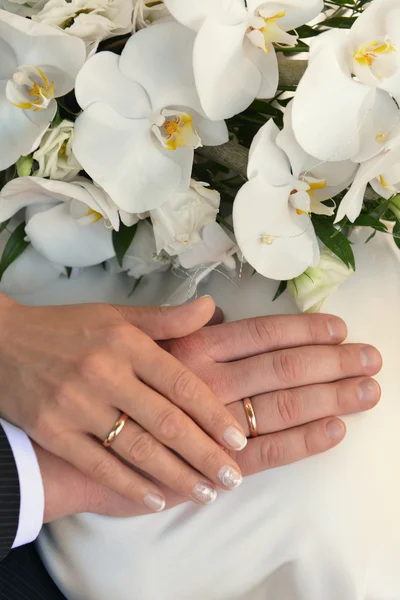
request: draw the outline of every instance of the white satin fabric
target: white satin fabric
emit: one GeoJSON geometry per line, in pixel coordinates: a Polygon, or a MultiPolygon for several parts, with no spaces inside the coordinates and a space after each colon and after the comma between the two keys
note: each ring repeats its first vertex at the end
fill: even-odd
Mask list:
{"type": "MultiPolygon", "coordinates": [[[[400,405],[399,388],[400,292],[400,254],[387,235],[379,235],[365,247],[362,232],[355,247],[358,271],[327,303],[325,310],[342,316],[349,325],[349,341],[363,341],[377,345],[383,353],[385,364],[379,379],[383,389],[383,399],[375,411],[345,418],[349,430],[345,442],[331,452],[288,466],[250,477],[234,492],[221,493],[215,505],[202,508],[189,503],[164,513],[126,520],[112,519],[87,514],[61,520],[44,529],[39,541],[40,550],[50,573],[69,600],[295,600],[400,600],[400,405]]],[[[133,298],[127,299],[128,283],[122,278],[113,278],[94,268],[79,280],[58,282],[52,289],[24,300],[33,304],[78,302],[91,300],[160,303],[166,299],[176,282],[163,276],[140,288],[133,298]]],[[[257,315],[296,311],[287,295],[275,303],[270,302],[277,285],[258,276],[244,275],[238,288],[215,272],[199,292],[212,294],[230,320],[257,315]]]]}

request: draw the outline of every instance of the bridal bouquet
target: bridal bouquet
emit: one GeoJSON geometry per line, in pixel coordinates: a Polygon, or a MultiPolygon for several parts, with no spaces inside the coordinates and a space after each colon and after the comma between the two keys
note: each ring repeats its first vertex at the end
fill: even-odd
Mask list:
{"type": "Polygon", "coordinates": [[[354,226],[388,233],[400,247],[400,0],[43,0],[0,0],[0,266],[1,290],[14,293],[42,287],[60,276],[76,276],[85,267],[102,264],[106,270],[127,272],[135,281],[156,271],[171,269],[184,280],[186,298],[195,293],[197,284],[214,269],[226,270],[232,278],[246,261],[261,275],[280,281],[278,294],[290,287],[304,309],[319,308],[327,289],[333,288],[357,269],[349,236],[354,226]],[[303,297],[317,293],[321,301],[307,306],[303,297]]]}

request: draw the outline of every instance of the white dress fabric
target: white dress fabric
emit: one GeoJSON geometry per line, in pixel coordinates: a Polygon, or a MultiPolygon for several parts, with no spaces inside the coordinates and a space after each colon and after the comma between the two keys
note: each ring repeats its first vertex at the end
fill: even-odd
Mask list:
{"type": "MultiPolygon", "coordinates": [[[[189,503],[166,512],[132,519],[115,519],[86,514],[63,519],[45,528],[39,540],[40,552],[51,575],[69,600],[278,600],[400,600],[400,404],[399,351],[400,329],[400,255],[389,236],[380,233],[365,247],[365,231],[356,235],[357,274],[346,282],[328,301],[324,310],[344,317],[349,327],[349,341],[361,341],[377,345],[384,357],[384,367],[379,378],[384,393],[380,404],[374,411],[344,418],[348,428],[347,440],[334,450],[298,463],[248,477],[239,489],[221,494],[214,505],[202,508],[189,503]]],[[[96,300],[138,304],[165,302],[177,281],[171,276],[156,277],[148,284],[140,286],[133,298],[127,298],[129,283],[121,276],[113,277],[93,268],[77,280],[57,282],[52,288],[21,300],[33,304],[83,302],[96,300]]],[[[199,294],[210,293],[224,310],[228,321],[258,315],[295,312],[294,305],[286,293],[276,304],[271,302],[277,284],[256,275],[252,277],[245,271],[237,286],[216,272],[200,290],[199,294]]]]}

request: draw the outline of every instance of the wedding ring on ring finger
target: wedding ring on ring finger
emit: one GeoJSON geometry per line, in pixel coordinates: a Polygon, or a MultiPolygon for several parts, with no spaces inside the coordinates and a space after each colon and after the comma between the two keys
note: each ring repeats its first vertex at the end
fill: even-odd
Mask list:
{"type": "Polygon", "coordinates": [[[244,410],[249,428],[250,433],[250,437],[253,438],[258,437],[258,433],[257,420],[253,404],[250,398],[246,397],[243,401],[244,410]]]}

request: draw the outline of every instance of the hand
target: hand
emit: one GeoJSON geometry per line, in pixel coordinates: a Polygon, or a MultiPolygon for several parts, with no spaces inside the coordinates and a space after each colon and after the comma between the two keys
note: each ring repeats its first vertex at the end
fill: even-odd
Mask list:
{"type": "Polygon", "coordinates": [[[237,486],[241,479],[240,471],[235,461],[221,446],[240,449],[246,442],[245,435],[231,414],[208,389],[206,385],[172,356],[158,346],[151,338],[163,339],[188,334],[203,326],[213,315],[215,306],[211,298],[204,298],[181,308],[132,308],[96,304],[75,306],[28,308],[3,297],[0,307],[0,380],[2,388],[2,416],[24,429],[32,439],[45,449],[68,462],[98,483],[105,485],[126,498],[153,510],[162,510],[165,504],[163,493],[154,480],[195,501],[206,502],[216,497],[215,484],[224,484],[227,489],[237,486]],[[98,442],[106,438],[122,411],[131,417],[108,453],[98,442]],[[150,479],[128,467],[126,463],[134,465],[150,479]],[[234,475],[229,482],[225,475],[227,470],[234,475]]]}
{"type": "MultiPolygon", "coordinates": [[[[260,437],[253,439],[238,457],[244,476],[295,461],[336,446],[345,436],[344,424],[333,416],[372,409],[380,399],[380,387],[369,376],[375,374],[381,367],[381,358],[377,350],[369,346],[355,345],[336,346],[346,338],[346,326],[339,318],[322,315],[263,317],[203,329],[183,339],[169,341],[162,344],[205,380],[247,429],[247,423],[241,399],[251,395],[256,414],[260,437]]],[[[146,508],[122,498],[109,489],[96,484],[56,458],[39,449],[39,460],[45,482],[47,520],[76,512],[91,512],[119,517],[145,514],[146,508]],[[67,487],[75,492],[66,498],[67,487]]],[[[165,488],[168,509],[187,500],[165,488]]]]}
{"type": "Polygon", "coordinates": [[[382,365],[382,358],[376,349],[368,345],[356,344],[339,345],[347,337],[347,327],[341,319],[327,315],[299,315],[262,317],[205,328],[185,338],[163,342],[162,346],[194,371],[228,407],[249,434],[242,399],[251,396],[257,419],[260,436],[250,441],[245,450],[236,457],[244,476],[296,461],[332,448],[344,438],[346,425],[340,420],[332,417],[371,409],[379,402],[380,386],[369,377],[378,373],[382,365]]]}

